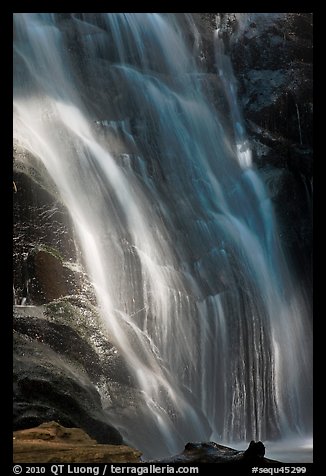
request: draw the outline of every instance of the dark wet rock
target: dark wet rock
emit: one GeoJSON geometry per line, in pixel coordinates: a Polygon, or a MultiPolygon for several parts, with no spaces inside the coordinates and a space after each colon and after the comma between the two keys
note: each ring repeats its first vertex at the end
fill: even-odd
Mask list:
{"type": "MultiPolygon", "coordinates": [[[[217,73],[214,54],[213,35],[218,27],[225,43],[226,52],[230,55],[238,87],[238,98],[252,149],[254,162],[270,191],[271,197],[276,209],[280,227],[281,239],[287,254],[292,260],[293,270],[297,273],[304,289],[311,289],[312,245],[312,205],[313,143],[313,13],[202,13],[194,15],[203,38],[202,53],[207,62],[207,70],[210,75],[217,73]]],[[[217,105],[216,94],[212,98],[217,105]]]]}
{"type": "Polygon", "coordinates": [[[258,464],[261,466],[271,463],[277,463],[277,462],[264,457],[265,451],[264,445],[261,441],[257,442],[251,441],[251,442],[247,450],[243,451],[236,450],[213,442],[197,443],[187,443],[183,452],[176,456],[159,460],[158,462],[167,464],[180,463],[178,464],[189,463],[239,463],[258,464]]]}
{"type": "MultiPolygon", "coordinates": [[[[310,168],[307,169],[305,157],[302,157],[304,173],[310,178],[312,171],[311,167],[312,129],[313,120],[312,99],[313,76],[312,71],[312,14],[308,13],[223,13],[197,14],[197,20],[203,36],[203,48],[206,52],[213,49],[213,32],[218,27],[223,37],[227,52],[230,56],[238,83],[238,98],[242,107],[249,134],[258,134],[262,143],[269,147],[271,143],[268,139],[273,138],[276,143],[281,139],[286,143],[287,149],[300,146],[306,151],[310,151],[310,168]]],[[[215,60],[212,54],[206,54],[208,72],[216,74],[215,60]]],[[[256,159],[268,163],[269,154],[256,150],[256,159]]],[[[279,154],[281,159],[286,157],[286,150],[279,154]]],[[[301,156],[303,151],[297,150],[296,154],[301,156]]],[[[300,163],[296,163],[296,168],[300,168],[300,163]]]]}
{"type": "Polygon", "coordinates": [[[113,408],[123,395],[126,406],[135,396],[132,380],[118,352],[110,341],[96,310],[91,304],[76,296],[69,299],[57,300],[45,306],[15,306],[13,320],[14,338],[14,360],[13,370],[14,392],[14,429],[24,429],[54,419],[63,425],[80,427],[99,442],[104,443],[121,444],[122,438],[112,423],[113,408]]]}
{"type": "Polygon", "coordinates": [[[131,386],[131,380],[127,370],[117,350],[113,345],[96,308],[79,296],[71,296],[50,303],[45,306],[18,306],[14,307],[13,328],[15,332],[48,347],[54,352],[74,363],[82,366],[93,382],[97,383],[102,376],[106,376],[109,380],[131,386]]]}
{"type": "Polygon", "coordinates": [[[99,442],[117,444],[122,443],[122,437],[111,422],[108,412],[104,409],[98,388],[106,378],[109,383],[103,385],[110,400],[109,381],[113,381],[123,386],[123,378],[127,379],[125,368],[111,343],[94,306],[95,299],[93,290],[84,271],[76,245],[71,219],[66,209],[59,199],[55,187],[35,157],[14,145],[14,291],[15,303],[13,320],[14,338],[13,380],[14,384],[14,429],[24,429],[53,419],[64,425],[82,428],[99,442]]]}
{"type": "Polygon", "coordinates": [[[14,176],[13,219],[14,223],[13,232],[13,270],[14,304],[45,304],[63,296],[76,295],[86,298],[94,304],[96,300],[92,286],[83,267],[81,256],[77,246],[71,218],[65,206],[59,199],[55,185],[51,180],[41,164],[28,152],[15,145],[14,150],[14,176]]]}
{"type": "Polygon", "coordinates": [[[141,453],[133,448],[123,445],[109,445],[99,444],[87,434],[79,428],[72,428],[63,426],[54,421],[51,421],[47,423],[43,423],[36,427],[14,432],[13,437],[13,459],[14,463],[100,463],[138,463],[140,460],[141,453]]]}
{"type": "Polygon", "coordinates": [[[122,438],[118,431],[111,425],[109,417],[103,410],[99,393],[81,366],[73,366],[68,359],[58,355],[42,342],[35,342],[26,337],[14,333],[14,344],[16,351],[14,358],[13,374],[14,392],[14,410],[13,421],[14,429],[23,429],[50,420],[55,420],[66,426],[77,426],[83,429],[100,442],[118,444],[122,443],[122,438]]]}
{"type": "Polygon", "coordinates": [[[13,235],[13,244],[14,260],[13,264],[15,297],[17,303],[39,304],[44,303],[77,290],[81,287],[80,275],[74,273],[65,266],[65,262],[71,263],[77,260],[77,255],[72,228],[71,220],[65,208],[55,197],[54,186],[49,184],[45,181],[42,186],[42,178],[39,173],[33,173],[34,168],[21,165],[20,159],[15,161],[14,181],[16,190],[13,199],[14,208],[13,213],[14,224],[13,235]],[[49,187],[49,191],[44,188],[47,184],[49,187]]]}
{"type": "Polygon", "coordinates": [[[265,454],[265,448],[264,444],[260,441],[256,442],[255,441],[251,441],[248,448],[247,449],[243,454],[243,458],[249,461],[255,460],[257,458],[263,458],[265,454]]]}
{"type": "MultiPolygon", "coordinates": [[[[100,442],[121,442],[121,437],[111,423],[111,414],[122,415],[131,411],[130,421],[139,410],[135,403],[136,390],[131,377],[92,305],[96,302],[93,290],[85,273],[75,240],[71,218],[58,196],[55,186],[38,160],[14,144],[14,286],[16,304],[45,304],[34,308],[16,308],[14,318],[15,343],[14,368],[14,425],[16,429],[26,428],[53,419],[64,425],[82,428],[100,442]]],[[[213,31],[219,26],[223,34],[227,51],[231,56],[238,82],[238,95],[243,111],[256,165],[267,185],[281,226],[282,241],[290,256],[300,256],[294,263],[306,284],[310,277],[312,232],[310,209],[312,164],[312,15],[307,13],[265,14],[204,13],[195,15],[203,40],[201,56],[207,61],[207,68],[202,75],[203,88],[208,88],[217,107],[223,110],[227,107],[216,72],[213,43],[213,31]]],[[[75,57],[73,70],[82,95],[94,116],[94,128],[103,130],[103,144],[113,132],[103,123],[108,119],[121,119],[119,102],[129,100],[128,95],[122,96],[108,86],[106,80],[109,63],[102,58],[87,57],[83,60],[92,63],[93,77],[81,76],[79,57],[82,53],[82,34],[79,44],[75,42],[80,26],[74,19],[74,28],[65,16],[58,19],[62,29],[71,40],[71,58],[75,57]]],[[[182,458],[203,458],[234,457],[241,452],[212,443],[204,443],[197,446],[188,446],[182,458]]],[[[85,34],[98,34],[92,26],[84,24],[85,34]]],[[[260,448],[256,446],[242,453],[242,458],[260,448]]],[[[117,149],[115,153],[120,153],[118,137],[114,137],[117,149]]],[[[224,127],[231,128],[226,117],[224,127]]]]}
{"type": "Polygon", "coordinates": [[[14,399],[13,425],[15,430],[27,428],[53,419],[63,425],[81,428],[100,443],[121,444],[123,439],[112,423],[113,407],[122,395],[127,405],[134,396],[133,383],[117,349],[113,345],[96,307],[94,291],[85,272],[75,238],[71,219],[67,210],[60,200],[55,185],[38,159],[15,143],[14,151],[14,303],[13,328],[14,332],[14,363],[13,367],[14,399]]]}
{"type": "Polygon", "coordinates": [[[65,274],[61,259],[50,252],[43,250],[33,250],[34,252],[30,253],[27,258],[27,263],[28,275],[31,276],[29,286],[29,297],[31,301],[37,304],[45,303],[66,295],[68,294],[68,280],[65,274]]]}
{"type": "Polygon", "coordinates": [[[99,375],[102,371],[98,357],[96,353],[87,341],[83,340],[81,336],[73,329],[69,325],[65,325],[54,322],[49,322],[44,319],[40,319],[31,317],[27,318],[24,316],[15,316],[13,323],[13,329],[18,332],[51,347],[56,352],[72,360],[78,360],[83,361],[83,365],[86,371],[94,375],[99,375]]]}

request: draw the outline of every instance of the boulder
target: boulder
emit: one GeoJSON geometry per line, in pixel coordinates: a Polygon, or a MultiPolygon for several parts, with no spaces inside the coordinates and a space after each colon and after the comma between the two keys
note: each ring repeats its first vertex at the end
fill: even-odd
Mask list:
{"type": "Polygon", "coordinates": [[[194,443],[186,443],[184,451],[180,454],[172,457],[159,460],[158,462],[169,464],[177,463],[181,464],[196,463],[239,463],[256,464],[262,466],[272,463],[277,463],[277,461],[271,460],[264,457],[265,451],[264,445],[261,441],[257,442],[251,441],[249,447],[244,451],[240,451],[214,442],[194,443]]]}
{"type": "MultiPolygon", "coordinates": [[[[78,297],[69,299],[56,300],[45,306],[15,306],[13,319],[14,339],[13,377],[14,389],[14,430],[20,430],[54,419],[62,425],[80,427],[100,443],[122,444],[122,438],[112,422],[112,406],[121,404],[121,397],[124,402],[128,394],[131,401],[135,398],[136,390],[118,351],[112,344],[96,310],[92,305],[78,297]]],[[[130,407],[130,402],[125,404],[130,407]]]]}
{"type": "Polygon", "coordinates": [[[124,445],[109,445],[99,444],[80,428],[66,428],[54,421],[40,424],[38,427],[13,432],[13,462],[16,463],[136,463],[140,461],[141,452],[124,445]]]}

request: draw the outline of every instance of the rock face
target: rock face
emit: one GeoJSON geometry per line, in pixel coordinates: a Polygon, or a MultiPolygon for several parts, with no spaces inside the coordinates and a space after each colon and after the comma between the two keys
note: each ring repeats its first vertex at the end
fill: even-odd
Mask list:
{"type": "MultiPolygon", "coordinates": [[[[94,293],[85,272],[74,235],[71,218],[59,199],[54,185],[35,158],[14,144],[14,265],[14,429],[18,430],[54,420],[66,426],[80,427],[100,443],[121,444],[122,438],[111,422],[112,412],[137,411],[131,403],[135,400],[136,390],[131,378],[109,336],[101,324],[96,310],[94,293]]],[[[305,13],[279,14],[197,14],[197,23],[203,37],[203,53],[208,61],[207,71],[203,76],[203,82],[214,91],[218,85],[214,63],[213,32],[218,23],[225,40],[226,48],[231,57],[238,83],[238,96],[242,104],[247,130],[254,152],[254,160],[265,180],[278,213],[285,243],[292,258],[298,272],[309,290],[311,271],[311,240],[312,116],[312,15],[305,13]]],[[[116,93],[103,88],[103,92],[96,90],[91,96],[101,118],[102,102],[116,100],[116,93]]],[[[211,443],[196,447],[187,447],[185,457],[191,457],[205,450],[206,454],[222,452],[224,447],[211,443]]],[[[223,97],[215,92],[214,99],[224,107],[223,97]]],[[[69,21],[63,17],[61,22],[66,22],[69,33],[69,21]]],[[[72,37],[72,47],[78,49],[72,37]]],[[[99,64],[99,78],[103,72],[99,64]]]]}
{"type": "Polygon", "coordinates": [[[294,258],[294,264],[301,278],[306,280],[306,290],[311,284],[307,279],[311,278],[312,232],[311,196],[312,192],[313,116],[312,94],[313,90],[312,33],[312,13],[289,13],[287,14],[247,14],[234,28],[234,37],[230,42],[230,51],[239,85],[239,94],[247,124],[247,128],[254,146],[256,164],[260,169],[269,187],[281,225],[281,231],[285,237],[284,242],[290,255],[294,258]]]}
{"type": "Polygon", "coordinates": [[[66,428],[53,421],[51,422],[42,424],[35,428],[28,429],[14,432],[13,439],[13,457],[14,463],[136,463],[140,461],[141,452],[127,446],[121,445],[103,445],[99,444],[88,436],[85,432],[78,428],[66,428]]]}
{"type": "Polygon", "coordinates": [[[65,270],[60,259],[48,251],[40,249],[29,254],[27,262],[30,273],[35,275],[31,286],[29,290],[29,294],[32,300],[40,304],[48,302],[66,295],[68,294],[68,289],[69,277],[65,275],[65,270]]]}
{"type": "Polygon", "coordinates": [[[212,37],[214,31],[218,27],[225,44],[226,50],[231,59],[238,86],[237,96],[242,110],[255,164],[267,186],[276,210],[285,249],[306,291],[311,290],[312,262],[312,215],[313,93],[313,28],[313,15],[309,13],[197,13],[197,23],[203,37],[203,55],[207,60],[208,73],[217,75],[212,37]]]}
{"type": "MultiPolygon", "coordinates": [[[[71,286],[77,286],[72,276],[64,276],[63,262],[76,261],[77,252],[74,242],[71,220],[63,205],[57,200],[49,185],[39,177],[35,178],[34,168],[23,165],[22,158],[14,150],[14,176],[13,217],[14,221],[13,238],[13,244],[14,260],[13,264],[14,276],[14,297],[17,304],[25,303],[29,304],[44,303],[72,291],[71,286]],[[50,266],[51,272],[47,277],[45,271],[46,265],[50,266]]],[[[32,159],[25,158],[27,162],[32,159]]]]}
{"type": "Polygon", "coordinates": [[[53,419],[64,425],[83,429],[100,443],[122,444],[122,438],[111,422],[110,407],[119,400],[121,394],[132,397],[132,385],[127,371],[101,322],[95,304],[94,292],[86,274],[76,244],[70,216],[58,198],[55,188],[40,165],[35,164],[36,159],[14,146],[14,267],[14,311],[13,315],[14,349],[13,364],[14,406],[13,425],[15,430],[27,428],[53,419]],[[107,397],[105,403],[100,399],[99,386],[107,397]]]}
{"type": "Polygon", "coordinates": [[[116,350],[110,342],[95,310],[80,299],[77,306],[68,299],[55,301],[45,306],[15,306],[13,323],[14,331],[14,377],[14,429],[24,429],[53,419],[64,425],[80,427],[100,443],[122,444],[122,438],[119,432],[111,425],[110,409],[120,399],[121,394],[125,398],[132,388],[132,381],[128,379],[128,373],[116,350]],[[99,392],[99,386],[108,396],[104,409],[99,392]]]}

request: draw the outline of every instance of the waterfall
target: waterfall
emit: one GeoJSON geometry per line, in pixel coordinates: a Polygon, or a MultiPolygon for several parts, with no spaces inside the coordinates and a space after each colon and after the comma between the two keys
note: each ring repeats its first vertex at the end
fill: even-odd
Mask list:
{"type": "Polygon", "coordinates": [[[134,408],[114,409],[108,407],[113,422],[127,441],[144,452],[145,457],[157,457],[179,452],[187,441],[206,441],[231,442],[307,435],[311,430],[311,393],[310,324],[301,290],[286,262],[269,194],[253,165],[237,98],[231,65],[216,34],[216,75],[220,81],[220,94],[226,97],[229,111],[216,110],[205,82],[204,65],[199,65],[200,36],[191,15],[146,13],[73,14],[14,14],[14,135],[16,142],[38,160],[41,170],[45,169],[71,216],[86,267],[95,289],[100,311],[112,341],[123,357],[135,382],[134,408]],[[227,114],[233,125],[233,133],[224,125],[227,114]]]}

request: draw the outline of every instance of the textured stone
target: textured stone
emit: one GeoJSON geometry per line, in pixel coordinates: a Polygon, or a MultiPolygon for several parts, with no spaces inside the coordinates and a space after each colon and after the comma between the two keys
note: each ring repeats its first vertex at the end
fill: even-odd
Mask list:
{"type": "Polygon", "coordinates": [[[237,95],[253,154],[254,163],[266,184],[275,208],[280,230],[280,236],[285,252],[289,257],[293,269],[306,292],[310,293],[312,286],[312,189],[313,153],[313,13],[202,13],[194,15],[203,38],[203,54],[206,60],[207,71],[211,74],[216,72],[213,39],[213,33],[218,27],[223,38],[226,52],[231,59],[237,83],[237,95]]]}
{"type": "Polygon", "coordinates": [[[27,428],[53,419],[66,426],[75,426],[83,429],[99,442],[118,444],[122,443],[122,437],[112,424],[110,415],[103,407],[98,389],[99,385],[107,396],[106,407],[120,401],[120,396],[130,393],[133,398],[132,382],[120,356],[110,342],[107,335],[101,326],[100,319],[94,308],[76,297],[79,306],[64,300],[57,300],[46,306],[18,306],[14,308],[14,317],[13,321],[14,339],[13,377],[14,387],[14,430],[27,428]]]}
{"type": "Polygon", "coordinates": [[[105,445],[99,444],[88,436],[85,432],[78,428],[66,428],[53,421],[48,423],[44,423],[35,428],[28,429],[14,432],[13,437],[13,457],[14,463],[103,463],[136,463],[140,461],[141,452],[124,445],[105,445]]]}
{"type": "Polygon", "coordinates": [[[177,463],[181,464],[188,463],[246,463],[251,465],[255,464],[260,466],[264,466],[270,463],[277,463],[277,461],[271,460],[264,457],[265,452],[265,448],[262,442],[257,442],[251,441],[251,442],[247,450],[243,451],[236,450],[232,448],[212,442],[196,443],[187,443],[182,453],[172,457],[159,460],[159,462],[169,464],[177,463]]]}

